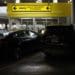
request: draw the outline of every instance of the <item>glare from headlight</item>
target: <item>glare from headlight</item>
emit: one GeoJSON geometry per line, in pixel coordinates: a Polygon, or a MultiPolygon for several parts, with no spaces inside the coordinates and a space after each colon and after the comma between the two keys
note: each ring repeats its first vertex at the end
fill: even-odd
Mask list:
{"type": "Polygon", "coordinates": [[[22,66],[17,68],[17,70],[15,69],[11,70],[15,72],[17,71],[18,72],[47,72],[54,71],[54,68],[52,66],[42,65],[24,65],[22,66]]]}
{"type": "Polygon", "coordinates": [[[31,32],[30,33],[30,37],[35,38],[37,37],[37,35],[31,32]]]}
{"type": "Polygon", "coordinates": [[[44,34],[45,32],[45,30],[43,30],[42,29],[41,34],[44,34]]]}

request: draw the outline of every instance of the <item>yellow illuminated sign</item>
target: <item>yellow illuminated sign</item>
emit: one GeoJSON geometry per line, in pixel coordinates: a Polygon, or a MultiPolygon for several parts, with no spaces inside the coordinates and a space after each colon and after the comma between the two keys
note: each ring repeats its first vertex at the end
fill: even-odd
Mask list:
{"type": "Polygon", "coordinates": [[[50,7],[48,6],[36,6],[30,5],[32,6],[27,6],[21,5],[23,6],[16,5],[18,6],[12,6],[12,11],[15,12],[35,12],[33,11],[37,12],[44,11],[45,12],[46,11],[50,11],[50,7]]]}
{"type": "Polygon", "coordinates": [[[13,3],[9,3],[7,7],[8,12],[8,16],[11,17],[62,17],[71,16],[71,3],[16,3],[18,4],[13,3]]]}

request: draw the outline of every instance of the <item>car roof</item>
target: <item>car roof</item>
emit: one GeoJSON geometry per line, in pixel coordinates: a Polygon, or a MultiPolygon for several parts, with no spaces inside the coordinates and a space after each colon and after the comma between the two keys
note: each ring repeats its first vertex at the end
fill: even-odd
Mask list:
{"type": "Polygon", "coordinates": [[[19,30],[17,31],[16,31],[9,33],[6,37],[10,35],[14,35],[13,34],[25,31],[26,33],[26,31],[30,31],[36,34],[37,35],[38,35],[40,34],[36,32],[31,30],[19,30]]]}

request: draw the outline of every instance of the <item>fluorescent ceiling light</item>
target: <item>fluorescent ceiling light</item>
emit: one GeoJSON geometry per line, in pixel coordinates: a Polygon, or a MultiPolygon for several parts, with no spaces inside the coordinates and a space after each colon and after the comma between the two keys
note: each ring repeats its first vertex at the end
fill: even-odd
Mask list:
{"type": "Polygon", "coordinates": [[[4,7],[0,7],[0,14],[6,14],[7,12],[7,7],[3,6],[4,7]]]}
{"type": "Polygon", "coordinates": [[[42,0],[36,0],[36,3],[42,3],[42,0]]]}
{"type": "Polygon", "coordinates": [[[16,3],[20,3],[20,0],[16,0],[16,3]]]}
{"type": "Polygon", "coordinates": [[[58,3],[58,0],[53,0],[53,3],[58,3]]]}

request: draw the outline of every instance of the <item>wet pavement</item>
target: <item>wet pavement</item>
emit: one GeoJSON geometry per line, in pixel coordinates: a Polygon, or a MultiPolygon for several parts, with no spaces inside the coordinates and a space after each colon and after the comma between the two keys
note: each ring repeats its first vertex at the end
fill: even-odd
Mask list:
{"type": "Polygon", "coordinates": [[[47,60],[45,57],[44,53],[40,52],[36,53],[30,56],[24,58],[9,65],[1,67],[0,70],[0,75],[75,75],[75,61],[62,59],[61,60],[59,59],[51,59],[47,60]]]}

